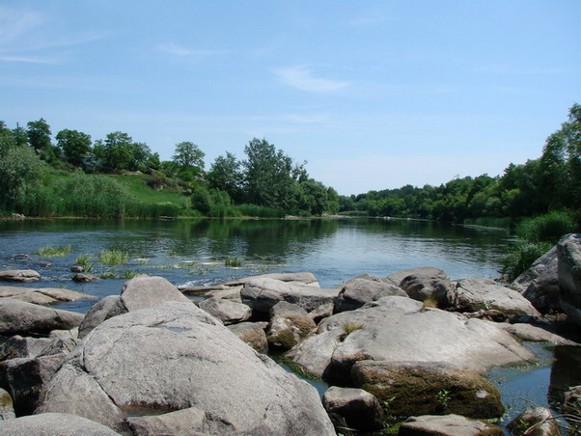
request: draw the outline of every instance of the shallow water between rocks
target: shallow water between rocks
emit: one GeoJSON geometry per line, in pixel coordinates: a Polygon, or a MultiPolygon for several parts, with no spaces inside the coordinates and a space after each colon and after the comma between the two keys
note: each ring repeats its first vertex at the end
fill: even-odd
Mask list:
{"type": "MultiPolygon", "coordinates": [[[[119,221],[61,220],[27,220],[20,222],[0,222],[0,269],[35,269],[43,276],[43,282],[20,286],[62,287],[83,292],[100,298],[119,293],[126,279],[137,272],[161,276],[176,285],[206,286],[245,276],[274,272],[290,272],[307,271],[314,273],[322,287],[333,287],[364,272],[381,278],[399,270],[427,266],[442,268],[452,279],[471,278],[498,278],[500,261],[512,239],[506,230],[445,225],[416,221],[380,219],[242,220],[119,221]],[[70,269],[80,255],[89,255],[93,275],[113,277],[88,283],[73,283],[70,269]],[[116,266],[106,266],[99,261],[99,254],[106,250],[119,250],[128,253],[128,263],[116,266]],[[46,258],[38,254],[40,248],[47,247],[70,247],[70,252],[61,257],[46,258]],[[225,266],[233,258],[240,267],[225,266]]],[[[536,363],[522,367],[494,369],[489,376],[499,387],[507,410],[506,421],[510,420],[529,405],[549,405],[548,395],[551,378],[555,379],[552,350],[540,344],[530,344],[538,358],[536,363]]],[[[59,304],[59,308],[84,313],[92,306],[93,300],[59,304]]],[[[310,381],[322,394],[326,384],[310,381]]]]}

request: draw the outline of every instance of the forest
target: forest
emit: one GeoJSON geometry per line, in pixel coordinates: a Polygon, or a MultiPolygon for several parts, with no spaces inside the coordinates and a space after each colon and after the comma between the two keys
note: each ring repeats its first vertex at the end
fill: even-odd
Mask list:
{"type": "Polygon", "coordinates": [[[522,164],[509,164],[502,175],[494,177],[485,174],[474,177],[456,178],[438,186],[408,186],[342,197],[333,189],[310,177],[306,169],[306,162],[298,163],[266,140],[254,138],[244,147],[245,159],[239,160],[230,151],[216,158],[206,171],[203,151],[193,142],[186,141],[176,144],[172,160],[164,161],[144,143],[136,142],[126,133],[117,131],[93,142],[89,134],[69,129],[61,130],[53,137],[48,123],[43,119],[28,122],[25,128],[18,126],[11,129],[0,121],[0,177],[2,184],[0,195],[0,210],[3,214],[16,213],[32,216],[69,216],[117,218],[125,217],[192,216],[230,217],[245,216],[281,217],[285,215],[314,216],[339,213],[357,215],[422,219],[455,223],[482,223],[501,220],[512,222],[557,211],[578,224],[581,219],[581,105],[575,103],[570,109],[566,121],[546,139],[541,157],[522,164]],[[156,196],[139,195],[146,190],[160,193],[156,196]]]}

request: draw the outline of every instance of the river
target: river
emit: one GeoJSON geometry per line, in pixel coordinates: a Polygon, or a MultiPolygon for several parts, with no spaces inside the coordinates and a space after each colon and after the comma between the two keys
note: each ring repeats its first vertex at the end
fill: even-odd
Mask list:
{"type": "MultiPolygon", "coordinates": [[[[376,219],[317,219],[312,220],[199,220],[155,221],[32,220],[0,222],[0,269],[35,269],[43,276],[42,287],[64,287],[99,297],[119,293],[126,278],[138,272],[164,277],[176,285],[211,285],[244,276],[263,273],[308,271],[314,273],[322,287],[333,287],[364,272],[381,278],[395,271],[426,266],[441,268],[453,279],[470,278],[497,278],[501,260],[511,242],[507,230],[445,225],[416,221],[376,219]],[[72,282],[70,268],[80,255],[89,255],[93,264],[92,274],[113,277],[88,283],[72,282]],[[101,265],[98,254],[105,250],[120,250],[129,254],[127,263],[113,267],[101,265]],[[62,257],[47,258],[38,255],[40,249],[47,247],[69,247],[69,252],[62,257]],[[225,266],[229,258],[240,266],[225,266]]],[[[494,377],[501,391],[509,416],[514,416],[528,403],[546,405],[552,357],[552,353],[543,352],[538,364],[532,368],[495,372],[494,377]]],[[[86,312],[93,302],[78,302],[59,305],[63,309],[86,312]]]]}

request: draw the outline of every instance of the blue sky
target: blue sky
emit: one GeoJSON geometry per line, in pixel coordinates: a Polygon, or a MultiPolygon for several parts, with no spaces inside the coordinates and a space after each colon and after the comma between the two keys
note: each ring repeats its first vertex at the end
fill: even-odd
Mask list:
{"type": "Polygon", "coordinates": [[[242,159],[244,146],[254,137],[265,138],[299,163],[306,159],[309,175],[345,195],[403,186],[439,185],[457,176],[499,175],[507,165],[539,157],[546,137],[564,122],[570,105],[581,100],[581,0],[528,0],[270,1],[0,0],[0,118],[10,127],[45,117],[54,135],[63,128],[81,130],[97,140],[118,129],[147,144],[164,159],[170,159],[178,142],[193,141],[206,153],[206,169],[216,157],[230,151],[242,159]]]}

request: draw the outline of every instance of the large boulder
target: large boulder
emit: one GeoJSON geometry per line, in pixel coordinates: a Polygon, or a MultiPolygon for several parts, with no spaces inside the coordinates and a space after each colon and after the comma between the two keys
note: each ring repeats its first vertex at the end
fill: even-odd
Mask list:
{"type": "Polygon", "coordinates": [[[0,272],[0,281],[9,281],[27,283],[40,281],[41,277],[39,273],[33,270],[5,270],[0,272]]]}
{"type": "Polygon", "coordinates": [[[25,337],[18,335],[16,335],[9,338],[0,345],[0,362],[6,360],[17,358],[30,358],[35,357],[41,353],[48,345],[52,343],[52,339],[48,338],[41,338],[25,337]]]}
{"type": "MultiPolygon", "coordinates": [[[[189,433],[199,432],[252,434],[323,435],[334,434],[333,427],[321,404],[316,390],[305,382],[286,372],[267,357],[257,353],[241,341],[216,319],[190,303],[167,302],[148,309],[134,311],[108,319],[89,333],[82,343],[68,358],[46,388],[42,404],[37,412],[70,412],[96,421],[123,433],[136,426],[135,418],[157,416],[163,411],[172,412],[194,408],[192,414],[195,418],[187,423],[189,433]]],[[[177,431],[172,422],[184,425],[180,417],[162,413],[165,427],[163,432],[169,434],[177,431]]]]}
{"type": "Polygon", "coordinates": [[[555,246],[550,250],[534,262],[531,267],[520,275],[511,283],[509,287],[518,291],[540,312],[544,314],[557,310],[560,311],[560,294],[558,274],[558,264],[557,247],[555,246]]]}
{"type": "Polygon", "coordinates": [[[451,365],[437,362],[406,362],[360,361],[353,366],[351,373],[354,385],[374,394],[381,402],[388,402],[390,415],[398,418],[422,415],[456,414],[473,418],[486,419],[498,418],[503,414],[504,410],[498,389],[482,375],[474,370],[460,369],[451,365]]]}
{"type": "Polygon", "coordinates": [[[450,289],[446,292],[445,297],[439,296],[437,301],[446,301],[446,306],[455,310],[463,312],[475,312],[481,310],[495,310],[500,312],[509,319],[516,320],[521,319],[536,318],[541,316],[539,312],[533,307],[531,303],[518,292],[512,289],[499,285],[491,279],[465,279],[459,281],[454,289],[450,289]]]}
{"type": "Polygon", "coordinates": [[[241,291],[241,296],[242,302],[252,308],[254,314],[260,316],[264,317],[268,315],[271,308],[280,301],[286,301],[297,305],[309,312],[325,304],[332,303],[334,298],[338,295],[338,289],[325,289],[307,285],[281,281],[270,278],[256,278],[246,281],[241,291]]]}
{"type": "Polygon", "coordinates": [[[313,320],[304,309],[294,304],[282,300],[271,309],[271,318],[267,332],[267,339],[270,347],[274,349],[287,351],[300,342],[315,330],[317,326],[313,320]]]}
{"type": "Polygon", "coordinates": [[[53,330],[67,330],[79,326],[84,317],[82,314],[49,308],[9,298],[0,299],[0,335],[8,336],[17,334],[26,335],[38,334],[41,335],[46,335],[53,330]]]}
{"type": "Polygon", "coordinates": [[[404,297],[408,295],[400,288],[392,283],[367,275],[363,275],[347,281],[342,287],[335,301],[335,306],[334,310],[336,313],[345,311],[358,309],[368,303],[379,299],[386,296],[400,296],[404,297]]]}
{"type": "Polygon", "coordinates": [[[51,436],[55,435],[64,436],[118,436],[118,433],[103,425],[82,417],[65,413],[48,413],[23,417],[3,422],[1,426],[1,431],[4,436],[51,436]]]}
{"type": "Polygon", "coordinates": [[[256,351],[264,354],[268,353],[268,342],[265,331],[268,324],[267,322],[259,322],[255,323],[249,322],[243,322],[241,323],[227,326],[228,329],[244,342],[250,346],[256,351]]]}
{"type": "Polygon", "coordinates": [[[344,388],[332,386],[324,394],[322,399],[324,408],[335,423],[336,428],[346,428],[359,430],[364,432],[381,430],[384,426],[384,415],[382,407],[377,398],[372,394],[364,390],[355,388],[344,388]]]}
{"type": "Polygon", "coordinates": [[[140,275],[128,281],[124,286],[121,292],[121,302],[128,311],[132,311],[152,307],[158,304],[168,301],[176,301],[186,303],[193,304],[189,299],[180,292],[177,288],[164,278],[155,276],[140,275]]]}
{"type": "Polygon", "coordinates": [[[401,286],[404,281],[411,281],[416,280],[420,278],[427,279],[446,279],[447,277],[446,272],[438,268],[430,267],[421,267],[417,268],[394,272],[386,277],[384,279],[393,283],[397,286],[401,286]]]}
{"type": "Polygon", "coordinates": [[[462,416],[452,414],[444,416],[429,416],[410,417],[401,425],[398,434],[400,436],[501,436],[504,434],[501,428],[491,423],[469,419],[462,416]]]}
{"type": "Polygon", "coordinates": [[[121,300],[121,297],[116,295],[110,295],[101,299],[90,308],[79,327],[78,332],[78,337],[81,339],[85,337],[90,331],[106,320],[110,318],[127,312],[127,309],[121,300]]]}
{"type": "Polygon", "coordinates": [[[233,301],[213,297],[208,299],[204,300],[199,303],[199,307],[203,310],[217,318],[226,325],[234,324],[248,320],[252,314],[252,310],[246,305],[233,301]]]}
{"type": "Polygon", "coordinates": [[[406,297],[385,297],[358,310],[335,314],[321,322],[315,335],[308,338],[288,352],[287,356],[308,372],[324,377],[335,384],[349,385],[351,365],[360,360],[369,360],[445,362],[460,368],[469,368],[484,372],[491,367],[527,361],[534,358],[533,354],[506,332],[491,322],[475,319],[468,319],[462,315],[437,309],[426,309],[422,303],[406,297]]]}
{"type": "Polygon", "coordinates": [[[570,234],[563,237],[559,242],[557,247],[558,263],[558,274],[561,291],[561,306],[564,312],[566,312],[575,323],[581,326],[581,234],[570,234]]]}
{"type": "Polygon", "coordinates": [[[260,275],[241,278],[225,283],[226,286],[236,286],[243,285],[248,282],[257,279],[266,278],[281,281],[287,283],[292,283],[306,285],[315,287],[319,287],[318,281],[315,275],[309,272],[296,272],[292,273],[271,273],[260,275]]]}
{"type": "Polygon", "coordinates": [[[67,302],[83,300],[96,300],[97,298],[93,296],[70,290],[57,288],[25,288],[13,286],[2,286],[0,289],[0,298],[4,298],[8,297],[36,304],[54,304],[60,302],[67,302]]]}

